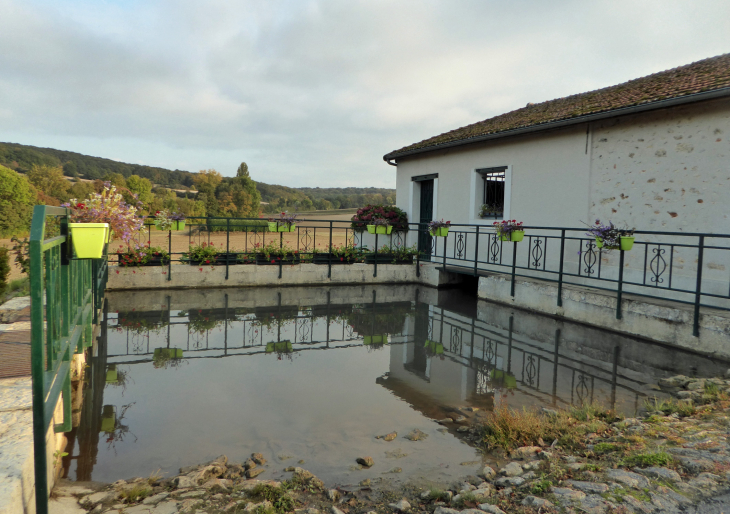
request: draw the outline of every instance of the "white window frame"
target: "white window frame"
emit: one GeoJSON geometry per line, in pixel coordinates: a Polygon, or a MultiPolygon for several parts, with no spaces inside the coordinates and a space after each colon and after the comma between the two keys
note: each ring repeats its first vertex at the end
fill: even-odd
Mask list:
{"type": "MultiPolygon", "coordinates": [[[[488,218],[484,219],[479,217],[478,213],[482,200],[484,192],[484,186],[482,176],[477,170],[493,167],[505,167],[504,163],[499,165],[487,166],[487,165],[472,169],[470,185],[470,201],[469,210],[470,208],[469,223],[472,224],[490,226],[496,221],[501,221],[494,218],[488,218]]],[[[505,174],[505,181],[504,204],[503,219],[511,219],[511,195],[512,165],[506,165],[505,174]]]]}

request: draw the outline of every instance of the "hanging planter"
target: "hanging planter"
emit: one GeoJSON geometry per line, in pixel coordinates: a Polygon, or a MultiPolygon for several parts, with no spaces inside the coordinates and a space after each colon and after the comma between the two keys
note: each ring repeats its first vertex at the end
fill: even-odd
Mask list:
{"type": "Polygon", "coordinates": [[[368,233],[373,234],[391,234],[393,227],[389,225],[367,225],[368,233]]]}
{"type": "Polygon", "coordinates": [[[517,384],[515,376],[509,373],[504,372],[503,370],[493,369],[490,374],[490,379],[494,382],[500,383],[508,389],[512,389],[516,388],[517,384]]]}
{"type": "Polygon", "coordinates": [[[596,237],[596,247],[599,249],[611,250],[620,249],[620,245],[614,245],[604,244],[604,240],[600,237],[596,237]]]}
{"type": "Polygon", "coordinates": [[[109,223],[68,223],[74,250],[77,259],[98,259],[102,257],[104,247],[107,242],[109,230],[109,223]]]}
{"type": "Polygon", "coordinates": [[[440,221],[434,220],[428,223],[428,228],[429,232],[432,237],[446,237],[448,234],[450,226],[451,221],[445,221],[444,222],[442,218],[440,221]]]}
{"type": "Polygon", "coordinates": [[[289,353],[293,351],[293,347],[291,341],[287,340],[277,342],[271,342],[267,343],[266,349],[266,353],[289,353]]]}
{"type": "Polygon", "coordinates": [[[118,373],[116,367],[116,365],[109,365],[107,369],[106,376],[106,383],[116,383],[118,380],[118,373]]]}
{"type": "Polygon", "coordinates": [[[108,433],[114,433],[116,426],[116,407],[112,405],[104,405],[102,410],[101,423],[101,431],[108,433]]]}
{"type": "Polygon", "coordinates": [[[630,251],[633,247],[635,238],[633,237],[621,236],[620,239],[620,250],[625,251],[630,251]]]}
{"type": "Polygon", "coordinates": [[[443,344],[430,340],[426,340],[424,345],[427,351],[431,355],[440,355],[444,353],[444,349],[443,344]]]}
{"type": "Polygon", "coordinates": [[[585,223],[588,228],[586,235],[595,237],[596,243],[596,247],[605,251],[615,250],[628,251],[633,248],[634,240],[634,229],[629,229],[627,226],[623,228],[619,228],[610,221],[604,226],[598,218],[593,226],[585,223]]]}
{"type": "Polygon", "coordinates": [[[436,237],[445,237],[447,236],[449,231],[449,227],[441,227],[434,230],[430,231],[431,236],[436,237]]]}
{"type": "Polygon", "coordinates": [[[363,345],[373,345],[388,344],[388,334],[379,334],[377,335],[367,335],[363,337],[363,345]]]}
{"type": "Polygon", "coordinates": [[[176,231],[180,231],[184,229],[185,225],[185,221],[183,220],[175,220],[177,221],[173,221],[173,223],[171,227],[171,230],[176,231]]]}
{"type": "Polygon", "coordinates": [[[503,234],[500,235],[500,240],[503,241],[519,242],[523,241],[524,237],[524,231],[511,231],[509,235],[503,234]]]}

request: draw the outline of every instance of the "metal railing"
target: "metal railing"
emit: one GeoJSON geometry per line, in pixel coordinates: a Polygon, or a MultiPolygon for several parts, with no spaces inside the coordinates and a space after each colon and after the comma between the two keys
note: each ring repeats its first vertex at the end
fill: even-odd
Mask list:
{"type": "MultiPolygon", "coordinates": [[[[264,220],[256,218],[188,218],[184,234],[185,242],[212,243],[227,257],[213,264],[225,265],[225,278],[229,279],[229,267],[234,264],[253,263],[260,248],[271,242],[287,245],[300,256],[295,263],[314,262],[329,265],[328,278],[337,259],[328,249],[343,244],[372,254],[373,273],[376,277],[384,248],[419,246],[420,252],[412,258],[416,265],[424,261],[436,262],[448,271],[477,276],[493,273],[510,275],[510,294],[514,296],[517,277],[533,278],[557,283],[556,306],[563,306],[564,285],[584,286],[613,293],[616,297],[616,318],[621,320],[623,297],[626,293],[643,297],[693,306],[693,333],[699,337],[700,307],[730,310],[730,234],[636,231],[634,248],[630,251],[599,249],[595,238],[588,236],[585,228],[565,227],[525,227],[526,234],[523,242],[501,241],[490,225],[452,224],[449,234],[445,238],[429,236],[426,224],[409,223],[407,231],[395,231],[389,235],[373,235],[353,229],[350,220],[298,220],[292,233],[268,232],[264,220]],[[314,259],[317,252],[325,252],[325,258],[314,259]]],[[[172,280],[172,262],[185,262],[185,251],[173,251],[171,232],[156,233],[151,228],[140,235],[139,241],[166,245],[171,256],[166,272],[168,280],[172,280]]],[[[279,279],[289,263],[279,260],[279,279]]]]}
{"type": "Polygon", "coordinates": [[[31,355],[36,513],[43,514],[48,512],[48,486],[49,472],[53,472],[56,463],[47,463],[46,434],[52,421],[58,402],[62,398],[62,422],[54,424],[54,433],[71,431],[71,363],[74,353],[80,353],[92,344],[93,324],[97,322],[98,309],[102,303],[107,275],[107,259],[89,260],[71,259],[68,231],[68,212],[66,208],[38,205],[34,208],[30,238],[31,355]]]}

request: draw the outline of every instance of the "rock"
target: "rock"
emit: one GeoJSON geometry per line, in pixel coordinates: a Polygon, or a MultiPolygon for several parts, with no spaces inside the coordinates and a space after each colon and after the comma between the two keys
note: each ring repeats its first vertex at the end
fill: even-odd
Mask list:
{"type": "Polygon", "coordinates": [[[540,508],[553,508],[554,504],[547,500],[533,496],[527,496],[522,500],[521,504],[525,506],[540,508]]]}
{"type": "Polygon", "coordinates": [[[182,494],[181,493],[179,497],[183,499],[193,498],[197,498],[202,496],[206,494],[206,492],[202,490],[196,490],[192,491],[186,492],[182,494]]]}
{"type": "Polygon", "coordinates": [[[197,481],[192,479],[190,476],[178,476],[173,479],[173,485],[178,489],[185,489],[197,487],[197,481]]]}
{"type": "Polygon", "coordinates": [[[371,486],[371,479],[367,478],[369,479],[365,479],[360,482],[359,481],[359,486],[362,487],[366,487],[366,488],[371,486]]]}
{"type": "Polygon", "coordinates": [[[260,465],[264,465],[266,462],[266,460],[261,453],[252,453],[251,458],[256,464],[260,465]]]}
{"type": "Polygon", "coordinates": [[[493,490],[491,486],[487,485],[487,487],[479,488],[470,493],[474,496],[477,501],[483,501],[489,498],[493,494],[493,490]]]}
{"type": "Polygon", "coordinates": [[[395,467],[388,471],[382,473],[385,474],[395,474],[400,473],[402,472],[402,468],[398,467],[395,467]]]}
{"type": "Polygon", "coordinates": [[[255,468],[257,465],[252,459],[248,459],[244,462],[243,466],[245,470],[247,470],[255,468]]]}
{"type": "Polygon", "coordinates": [[[232,482],[229,480],[213,478],[203,484],[202,487],[212,492],[228,492],[232,486],[232,482]]]}
{"type": "Polygon", "coordinates": [[[461,426],[456,429],[456,431],[459,433],[465,433],[470,431],[470,427],[468,426],[461,426]]]}
{"type": "Polygon", "coordinates": [[[543,451],[537,454],[537,455],[539,459],[544,460],[548,460],[552,458],[553,456],[553,454],[551,452],[543,451]]]}
{"type": "Polygon", "coordinates": [[[467,419],[465,416],[461,415],[454,419],[454,422],[459,423],[465,422],[467,419]]]}
{"type": "Polygon", "coordinates": [[[586,466],[587,465],[586,463],[578,462],[572,462],[567,465],[567,468],[573,471],[579,471],[583,470],[586,466]]]}
{"type": "Polygon", "coordinates": [[[227,465],[228,460],[226,455],[220,455],[220,456],[213,460],[208,463],[207,465],[211,465],[215,466],[215,465],[219,466],[223,466],[223,467],[227,465]]]}
{"type": "Polygon", "coordinates": [[[687,390],[694,391],[700,391],[704,389],[705,387],[706,380],[702,379],[698,379],[700,380],[694,380],[688,383],[686,387],[687,390]]]}
{"type": "Polygon", "coordinates": [[[295,478],[300,481],[307,481],[311,480],[314,476],[312,473],[300,467],[296,467],[292,470],[295,478]]]}
{"type": "Polygon", "coordinates": [[[195,511],[197,507],[203,503],[201,499],[187,499],[180,503],[179,512],[184,514],[187,513],[191,513],[195,511]]]}
{"type": "Polygon", "coordinates": [[[676,458],[681,464],[683,468],[692,474],[698,474],[704,472],[710,471],[715,469],[715,463],[709,459],[699,458],[694,458],[683,456],[677,456],[676,458]]]}
{"type": "Polygon", "coordinates": [[[615,512],[616,505],[611,502],[605,500],[599,496],[593,495],[589,495],[580,501],[581,511],[587,514],[607,514],[610,512],[615,512]]]}
{"type": "Polygon", "coordinates": [[[367,456],[365,457],[358,457],[356,460],[357,463],[368,468],[373,466],[374,465],[374,461],[371,456],[367,456]]]}
{"type": "Polygon", "coordinates": [[[496,474],[495,470],[491,467],[489,466],[485,466],[482,471],[481,474],[486,480],[490,480],[494,478],[496,474]]]}
{"type": "Polygon", "coordinates": [[[488,514],[505,514],[505,512],[499,508],[493,505],[486,503],[478,505],[479,509],[488,514]]]}
{"type": "Polygon", "coordinates": [[[345,514],[341,510],[334,506],[331,506],[330,512],[332,513],[330,514],[345,514]]]}
{"type": "Polygon", "coordinates": [[[390,507],[400,512],[407,512],[411,509],[411,505],[410,504],[406,499],[403,499],[396,503],[390,504],[389,505],[390,507]]]}
{"type": "Polygon", "coordinates": [[[405,436],[405,438],[410,440],[413,441],[417,441],[426,439],[429,435],[425,433],[418,429],[414,429],[405,436]]]}
{"type": "Polygon", "coordinates": [[[305,508],[301,509],[295,509],[295,514],[321,514],[319,510],[315,508],[305,508]]]}
{"type": "Polygon", "coordinates": [[[582,492],[573,490],[569,488],[555,487],[551,487],[551,491],[558,499],[561,503],[565,502],[569,503],[575,501],[582,500],[586,495],[582,492]]]}
{"type": "Polygon", "coordinates": [[[532,480],[537,477],[537,474],[535,472],[531,471],[520,476],[527,481],[532,480]]]}
{"type": "Polygon", "coordinates": [[[441,424],[446,424],[453,423],[454,420],[451,418],[446,418],[436,421],[441,424]]]}
{"type": "Polygon", "coordinates": [[[691,380],[687,377],[682,375],[678,375],[673,377],[667,378],[663,378],[658,380],[658,385],[663,388],[684,388],[691,380]]]}
{"type": "Polygon", "coordinates": [[[113,491],[100,491],[83,497],[79,502],[82,506],[87,507],[91,507],[104,502],[114,499],[116,496],[113,491]]]}
{"type": "Polygon", "coordinates": [[[265,471],[263,468],[253,468],[255,469],[250,469],[246,470],[245,475],[249,479],[257,477],[265,471]]]}
{"type": "Polygon", "coordinates": [[[178,511],[178,501],[166,501],[158,504],[151,512],[151,514],[176,514],[178,511]]]}
{"type": "Polygon", "coordinates": [[[327,491],[327,497],[330,501],[335,502],[339,500],[341,496],[340,492],[336,489],[331,489],[327,491]]]}
{"type": "Polygon", "coordinates": [[[521,447],[514,450],[509,453],[510,458],[517,460],[521,460],[529,458],[534,456],[542,451],[540,447],[536,446],[524,446],[526,447],[521,447]]]}
{"type": "Polygon", "coordinates": [[[239,478],[245,474],[245,467],[238,465],[230,465],[222,477],[226,479],[233,480],[239,478]]]}
{"type": "Polygon", "coordinates": [[[397,436],[397,432],[391,432],[381,437],[387,442],[389,442],[394,440],[397,436]]]}
{"type": "Polygon", "coordinates": [[[511,477],[518,476],[523,474],[523,469],[521,465],[515,462],[510,462],[501,469],[500,470],[500,474],[504,476],[511,477]]]}
{"type": "Polygon", "coordinates": [[[654,511],[654,507],[650,504],[639,500],[629,495],[625,495],[623,498],[623,502],[627,503],[635,513],[644,514],[650,514],[654,511]]]}
{"type": "Polygon", "coordinates": [[[442,507],[441,508],[440,506],[435,509],[434,514],[459,514],[459,511],[454,509],[442,507]]]}
{"type": "Polygon", "coordinates": [[[601,494],[607,492],[609,489],[607,485],[602,483],[569,480],[565,482],[570,486],[583,492],[591,494],[601,494]]]}
{"type": "Polygon", "coordinates": [[[142,503],[146,505],[153,505],[158,503],[165,499],[170,495],[166,492],[162,492],[153,496],[148,497],[143,500],[142,503]]]}
{"type": "Polygon", "coordinates": [[[191,474],[194,481],[195,481],[199,484],[206,482],[212,478],[217,478],[222,476],[226,472],[227,468],[224,466],[217,464],[211,464],[213,465],[208,465],[201,468],[196,472],[191,474]]]}
{"type": "Polygon", "coordinates": [[[620,483],[629,487],[640,489],[645,489],[649,487],[650,483],[647,478],[639,474],[618,469],[610,469],[606,471],[606,473],[609,479],[620,483]]]}
{"type": "Polygon", "coordinates": [[[466,509],[461,511],[461,514],[483,514],[483,511],[482,511],[478,509],[466,509]]]}
{"type": "Polygon", "coordinates": [[[636,472],[642,474],[651,478],[657,478],[667,480],[673,482],[680,482],[681,478],[679,474],[672,470],[666,468],[660,467],[651,467],[646,469],[636,468],[633,470],[636,472]]]}
{"type": "Polygon", "coordinates": [[[522,485],[525,481],[524,479],[518,476],[511,477],[503,477],[495,481],[495,485],[499,487],[508,487],[506,486],[518,487],[522,485]]]}
{"type": "Polygon", "coordinates": [[[431,500],[431,492],[429,491],[425,491],[420,494],[420,499],[426,501],[431,500]]]}

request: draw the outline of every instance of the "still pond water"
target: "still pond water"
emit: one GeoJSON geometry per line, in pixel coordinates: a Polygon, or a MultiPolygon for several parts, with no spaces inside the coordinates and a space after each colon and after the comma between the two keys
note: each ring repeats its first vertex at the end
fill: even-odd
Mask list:
{"type": "Polygon", "coordinates": [[[269,462],[262,478],[287,479],[284,467],[300,465],[318,475],[328,486],[356,484],[367,477],[385,485],[416,480],[443,484],[476,472],[488,460],[461,439],[457,427],[481,417],[496,405],[562,407],[587,401],[599,401],[629,415],[642,407],[644,399],[657,393],[650,387],[660,378],[677,374],[708,376],[723,372],[728,364],[686,352],[485,302],[466,292],[409,286],[350,287],[127,292],[109,294],[100,342],[87,372],[80,425],[72,431],[70,456],[64,458],[64,473],[70,479],[108,482],[149,474],[159,469],[169,477],[181,467],[201,463],[225,453],[232,462],[241,462],[253,452],[262,452],[269,462]],[[372,469],[357,469],[356,458],[367,454],[376,460],[372,469]],[[416,428],[429,435],[416,443],[403,437],[416,428]],[[395,431],[399,436],[390,443],[375,437],[395,431]]]}

